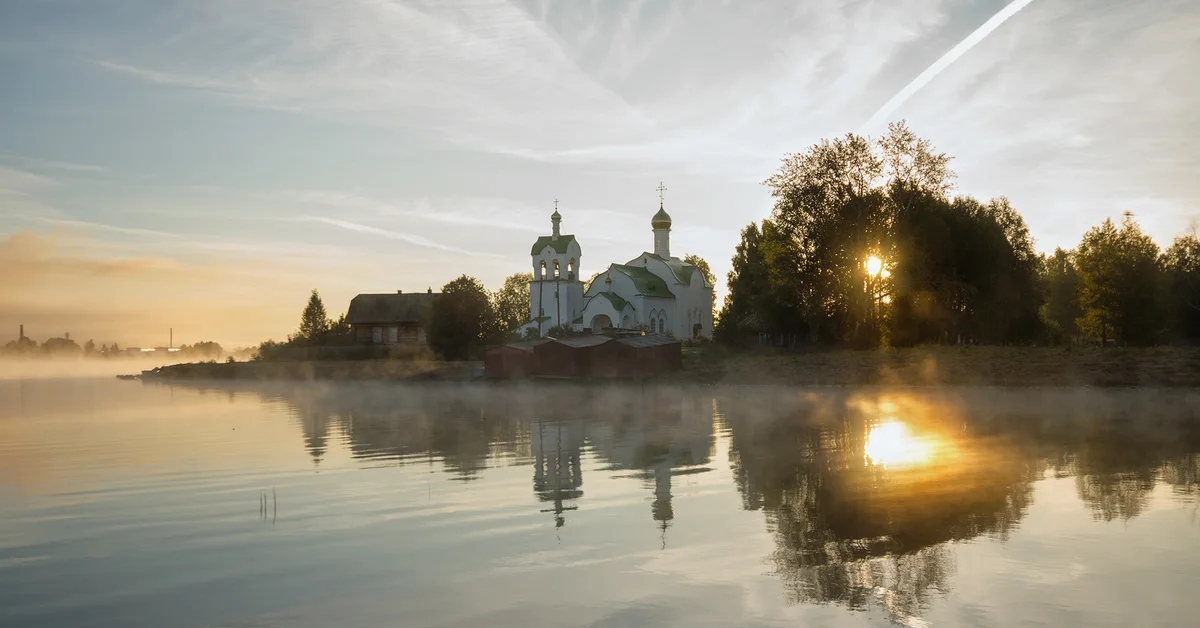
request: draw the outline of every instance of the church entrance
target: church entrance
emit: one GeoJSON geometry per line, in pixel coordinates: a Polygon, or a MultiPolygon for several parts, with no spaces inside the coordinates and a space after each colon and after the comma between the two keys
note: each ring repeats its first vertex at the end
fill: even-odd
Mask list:
{"type": "Polygon", "coordinates": [[[590,328],[593,334],[598,334],[603,332],[603,331],[612,327],[612,321],[606,314],[600,314],[593,317],[590,328]]]}

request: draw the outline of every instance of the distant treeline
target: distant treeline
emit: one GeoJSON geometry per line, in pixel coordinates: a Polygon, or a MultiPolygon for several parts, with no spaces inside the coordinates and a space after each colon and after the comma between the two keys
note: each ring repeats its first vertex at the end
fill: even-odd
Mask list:
{"type": "Polygon", "coordinates": [[[1077,341],[1126,345],[1194,343],[1200,339],[1200,242],[1194,234],[1180,236],[1163,252],[1127,212],[1120,225],[1108,220],[1088,231],[1074,250],[1038,255],[1024,219],[1003,197],[984,202],[965,196],[950,196],[954,175],[948,166],[950,159],[898,122],[880,140],[853,135],[822,141],[800,154],[785,156],[781,169],[765,182],[776,201],[770,218],[744,228],[732,261],[727,294],[715,332],[720,341],[737,344],[765,336],[784,343],[864,347],[913,345],[922,343],[1047,344],[1077,341]]]}
{"type": "MultiPolygon", "coordinates": [[[[81,346],[72,338],[70,333],[66,333],[61,337],[49,338],[40,344],[30,337],[22,336],[17,340],[8,342],[0,350],[0,356],[11,357],[60,356],[95,357],[99,358],[120,357],[139,354],[140,349],[123,349],[115,343],[108,345],[103,344],[97,345],[91,338],[81,346]]],[[[220,344],[210,341],[202,341],[191,345],[183,344],[173,353],[179,357],[185,357],[195,359],[216,359],[227,353],[220,344]]]]}

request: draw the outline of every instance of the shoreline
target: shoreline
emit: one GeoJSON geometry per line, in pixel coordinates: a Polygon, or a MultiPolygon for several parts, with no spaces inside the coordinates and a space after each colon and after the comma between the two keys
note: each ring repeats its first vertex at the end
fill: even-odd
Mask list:
{"type": "MultiPolygon", "coordinates": [[[[682,371],[656,376],[652,382],[715,385],[869,386],[997,386],[1030,387],[1065,386],[1182,388],[1200,386],[1200,347],[1106,348],[1079,346],[1049,347],[946,347],[940,346],[875,350],[835,350],[794,353],[765,349],[731,350],[712,346],[685,348],[682,371]]],[[[416,360],[193,363],[161,367],[146,380],[335,381],[469,382],[612,383],[622,380],[557,378],[489,379],[479,377],[483,367],[480,361],[447,362],[416,360]]]]}

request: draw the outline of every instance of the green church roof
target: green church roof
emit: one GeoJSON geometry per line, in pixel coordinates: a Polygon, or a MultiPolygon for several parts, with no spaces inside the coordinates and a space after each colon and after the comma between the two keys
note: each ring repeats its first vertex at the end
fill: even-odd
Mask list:
{"type": "Polygon", "coordinates": [[[693,275],[700,270],[695,266],[677,259],[668,259],[649,252],[645,252],[642,257],[655,259],[662,262],[669,267],[679,284],[690,285],[693,275]]]}
{"type": "Polygon", "coordinates": [[[601,292],[596,296],[602,296],[609,300],[612,305],[617,312],[621,312],[629,305],[627,301],[621,297],[611,292],[601,292]]]}
{"type": "Polygon", "coordinates": [[[631,279],[639,295],[644,296],[666,298],[676,298],[661,278],[642,267],[613,264],[610,268],[625,275],[631,279]]]}
{"type": "Polygon", "coordinates": [[[531,248],[531,256],[538,256],[546,247],[550,247],[558,254],[566,254],[569,244],[575,241],[575,235],[561,235],[556,239],[552,236],[540,236],[531,248]]]}

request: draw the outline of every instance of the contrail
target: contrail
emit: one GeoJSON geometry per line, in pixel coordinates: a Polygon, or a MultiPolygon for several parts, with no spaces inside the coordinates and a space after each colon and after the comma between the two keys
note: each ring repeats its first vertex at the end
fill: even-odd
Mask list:
{"type": "Polygon", "coordinates": [[[936,61],[884,104],[863,126],[859,133],[863,133],[881,124],[910,98],[943,71],[1009,19],[1030,4],[1034,0],[1013,0],[996,14],[936,61]]]}

